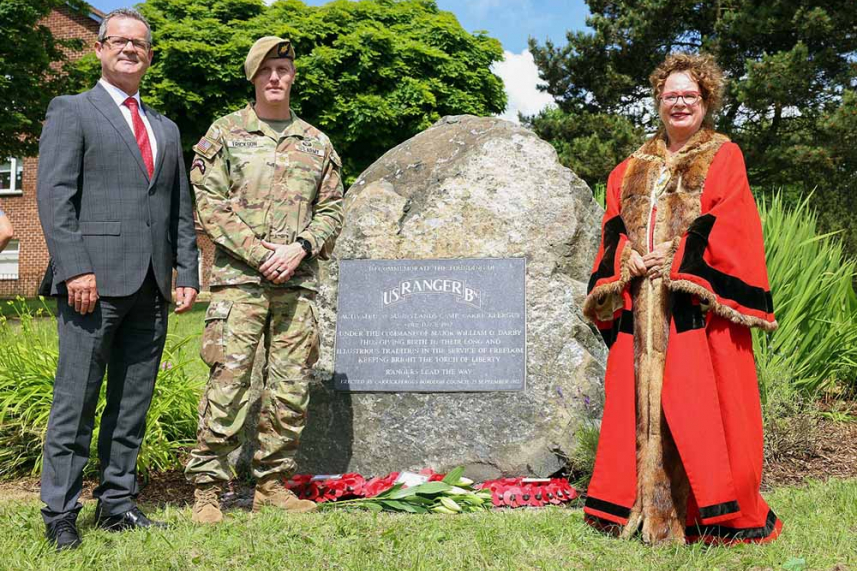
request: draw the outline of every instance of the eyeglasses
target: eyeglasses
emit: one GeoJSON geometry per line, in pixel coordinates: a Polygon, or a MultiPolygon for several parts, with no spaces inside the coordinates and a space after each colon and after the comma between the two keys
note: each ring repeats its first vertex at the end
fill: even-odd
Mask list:
{"type": "Polygon", "coordinates": [[[151,46],[150,42],[140,39],[133,39],[120,36],[106,36],[101,42],[114,50],[121,50],[130,42],[137,51],[145,52],[149,50],[151,46]]]}
{"type": "Polygon", "coordinates": [[[687,92],[668,92],[661,95],[660,100],[670,106],[674,106],[680,98],[686,106],[692,106],[701,100],[701,93],[694,91],[687,92]]]}

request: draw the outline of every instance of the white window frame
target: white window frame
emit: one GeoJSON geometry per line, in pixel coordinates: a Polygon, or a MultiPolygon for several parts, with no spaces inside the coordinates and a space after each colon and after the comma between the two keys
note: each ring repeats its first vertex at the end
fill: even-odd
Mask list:
{"type": "Polygon", "coordinates": [[[0,188],[0,196],[14,196],[23,194],[23,188],[17,188],[17,177],[18,165],[20,165],[22,173],[22,179],[23,177],[23,172],[24,158],[7,158],[11,166],[10,177],[10,188],[0,188]]]}
{"type": "Polygon", "coordinates": [[[18,280],[20,275],[20,240],[11,240],[3,251],[0,251],[0,281],[9,280],[18,280]]]}

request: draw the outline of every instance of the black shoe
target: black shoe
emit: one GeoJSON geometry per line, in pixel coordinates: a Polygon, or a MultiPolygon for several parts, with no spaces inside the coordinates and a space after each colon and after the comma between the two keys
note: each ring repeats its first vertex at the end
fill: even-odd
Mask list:
{"type": "Polygon", "coordinates": [[[48,541],[55,544],[57,551],[75,549],[81,545],[81,540],[76,525],[76,514],[66,516],[46,525],[46,537],[48,541]]]}
{"type": "Polygon", "coordinates": [[[137,506],[123,513],[110,516],[102,516],[100,508],[96,510],[96,526],[109,531],[121,531],[139,529],[162,529],[168,526],[164,523],[150,520],[137,506]]]}

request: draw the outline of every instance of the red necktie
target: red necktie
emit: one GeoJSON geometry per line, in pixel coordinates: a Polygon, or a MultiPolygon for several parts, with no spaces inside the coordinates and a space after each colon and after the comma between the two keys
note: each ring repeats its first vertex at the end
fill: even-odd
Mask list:
{"type": "Polygon", "coordinates": [[[148,133],[139,113],[137,100],[132,97],[128,97],[123,103],[130,109],[135,137],[150,179],[152,178],[154,169],[153,155],[149,138],[148,133]]]}

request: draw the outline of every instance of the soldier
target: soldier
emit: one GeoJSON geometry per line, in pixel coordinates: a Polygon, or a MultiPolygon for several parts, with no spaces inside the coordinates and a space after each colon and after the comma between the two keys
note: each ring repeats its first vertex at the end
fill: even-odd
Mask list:
{"type": "Polygon", "coordinates": [[[294,457],[307,416],[309,371],[317,359],[319,342],[315,304],[318,274],[317,256],[341,229],[343,189],[340,176],[341,162],[326,135],[296,116],[289,108],[289,93],[295,77],[294,50],[289,40],[265,36],[254,43],[244,63],[245,77],[255,85],[256,102],[217,120],[194,147],[195,155],[190,172],[199,220],[216,246],[211,276],[211,302],[206,315],[201,355],[212,371],[200,408],[198,441],[186,468],[186,478],[195,485],[194,523],[216,523],[222,520],[219,502],[220,486],[232,476],[226,456],[240,444],[240,436],[248,411],[248,392],[257,344],[264,339],[267,361],[258,430],[259,448],[253,459],[253,473],[257,481],[252,510],[268,504],[298,513],[315,509],[314,502],[297,499],[282,483],[295,470],[294,457]]]}

